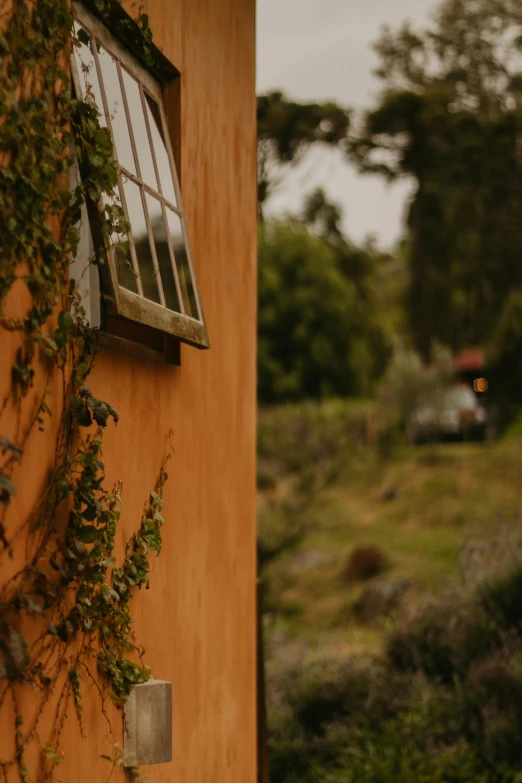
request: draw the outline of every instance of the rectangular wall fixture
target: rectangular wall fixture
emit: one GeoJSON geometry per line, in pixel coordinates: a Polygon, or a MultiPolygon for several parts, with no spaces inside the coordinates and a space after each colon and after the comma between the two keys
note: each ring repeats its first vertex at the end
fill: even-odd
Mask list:
{"type": "Polygon", "coordinates": [[[172,761],[172,683],[164,681],[152,679],[145,683],[134,686],[126,702],[124,710],[124,751],[125,767],[131,767],[172,761]]]}

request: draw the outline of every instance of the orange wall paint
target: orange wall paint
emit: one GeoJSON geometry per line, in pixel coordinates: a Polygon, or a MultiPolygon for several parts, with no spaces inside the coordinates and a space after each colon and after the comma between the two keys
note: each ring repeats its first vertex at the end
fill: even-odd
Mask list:
{"type": "MultiPolygon", "coordinates": [[[[168,430],[173,430],[174,453],[164,494],[163,551],[151,568],[151,588],[132,600],[136,637],[146,648],[145,660],[155,677],[173,682],[173,763],[143,767],[149,783],[253,783],[255,776],[255,380],[256,284],[255,57],[254,44],[255,0],[148,0],[145,4],[156,44],[182,73],[182,195],[211,346],[207,352],[183,346],[181,368],[170,367],[101,346],[90,382],[94,395],[111,402],[121,416],[119,425],[107,427],[104,451],[108,485],[123,480],[123,506],[119,549],[139,524],[143,507],[168,448],[168,430]]],[[[82,740],[72,708],[62,740],[66,755],[56,775],[67,783],[99,783],[107,779],[111,765],[99,757],[110,752],[108,730],[93,683],[84,682],[84,726],[86,737],[82,740]]],[[[53,437],[52,427],[48,434],[34,433],[28,447],[32,468],[19,477],[19,503],[34,496],[34,484],[42,482],[53,437]]],[[[108,710],[115,737],[122,739],[121,714],[108,710]]],[[[10,711],[4,706],[0,726],[7,727],[10,711]]],[[[43,728],[51,719],[51,704],[41,720],[43,728]]],[[[0,346],[2,357],[10,351],[7,343],[0,346]]],[[[55,404],[59,405],[59,388],[53,388],[55,404]]],[[[123,779],[117,770],[111,780],[123,779]]]]}

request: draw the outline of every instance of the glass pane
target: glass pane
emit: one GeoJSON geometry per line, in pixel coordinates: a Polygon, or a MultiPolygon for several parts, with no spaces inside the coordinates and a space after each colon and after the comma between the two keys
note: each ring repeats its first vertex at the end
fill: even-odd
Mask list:
{"type": "Polygon", "coordinates": [[[143,290],[144,297],[152,301],[160,303],[159,293],[149,240],[140,187],[129,179],[123,185],[132,234],[134,241],[143,290]]]}
{"type": "MultiPolygon", "coordinates": [[[[79,239],[75,254],[72,258],[69,268],[70,278],[76,282],[80,298],[79,305],[85,312],[85,318],[88,326],[94,329],[98,329],[101,323],[100,314],[100,292],[98,267],[92,263],[95,256],[95,252],[86,204],[81,205],[81,216],[77,227],[79,231],[79,239]]],[[[81,182],[78,164],[76,159],[69,170],[69,185],[71,190],[75,189],[81,182]]]]}
{"type": "Polygon", "coordinates": [[[176,288],[174,274],[167,239],[167,233],[162,211],[161,204],[157,199],[146,193],[146,199],[150,222],[155,245],[157,259],[162,281],[166,307],[172,311],[180,312],[180,306],[176,288]]]}
{"type": "Polygon", "coordinates": [[[120,286],[137,294],[138,292],[137,282],[126,237],[114,234],[111,238],[111,242],[114,250],[114,258],[118,279],[120,286]]]}
{"type": "Polygon", "coordinates": [[[130,137],[116,62],[114,58],[102,47],[98,45],[98,56],[109,112],[118,162],[131,173],[135,175],[136,171],[130,137]]]}
{"type": "Polygon", "coordinates": [[[166,208],[169,230],[177,268],[183,302],[186,314],[198,320],[199,316],[190,269],[188,261],[184,236],[181,221],[178,215],[170,209],[166,208]]]}
{"type": "Polygon", "coordinates": [[[107,126],[103,105],[102,96],[94,57],[92,49],[93,45],[93,40],[86,30],[75,21],[74,26],[75,33],[78,40],[74,42],[73,47],[75,62],[78,72],[82,94],[81,97],[85,100],[90,100],[96,104],[100,114],[99,122],[103,127],[107,126]]]}
{"type": "Polygon", "coordinates": [[[176,207],[177,203],[171,170],[170,161],[163,135],[163,130],[159,106],[154,99],[144,92],[147,113],[160,181],[163,196],[176,207]]]}
{"type": "MultiPolygon", "coordinates": [[[[137,284],[136,275],[133,265],[127,236],[115,232],[110,235],[110,244],[113,249],[113,256],[119,283],[123,287],[135,293],[139,293],[137,284]]],[[[111,194],[103,194],[103,201],[105,205],[115,205],[122,207],[119,187],[116,185],[111,194]]]]}
{"type": "Polygon", "coordinates": [[[122,69],[124,86],[134,137],[139,162],[141,177],[145,183],[155,190],[159,189],[158,188],[150,145],[141,98],[139,85],[135,79],[123,68],[122,69]]]}

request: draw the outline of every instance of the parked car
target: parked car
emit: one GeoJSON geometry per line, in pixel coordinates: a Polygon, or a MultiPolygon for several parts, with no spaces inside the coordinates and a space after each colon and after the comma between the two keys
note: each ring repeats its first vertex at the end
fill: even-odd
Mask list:
{"type": "Polygon", "coordinates": [[[487,416],[486,408],[480,404],[476,395],[470,387],[464,384],[456,384],[443,393],[440,401],[426,400],[413,412],[408,423],[410,442],[417,443],[429,440],[442,439],[483,440],[486,434],[487,416]]]}

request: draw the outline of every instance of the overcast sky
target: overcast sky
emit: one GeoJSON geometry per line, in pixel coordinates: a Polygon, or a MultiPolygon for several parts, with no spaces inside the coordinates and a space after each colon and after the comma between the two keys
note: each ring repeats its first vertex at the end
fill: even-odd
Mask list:
{"type": "MultiPolygon", "coordinates": [[[[257,0],[258,9],[257,30],[257,92],[280,88],[293,99],[323,101],[331,99],[344,105],[360,108],[370,107],[379,89],[379,83],[372,73],[377,61],[370,45],[377,39],[382,24],[396,26],[406,19],[419,23],[425,22],[434,5],[434,0],[257,0]]],[[[373,177],[360,177],[336,152],[317,149],[309,153],[300,167],[290,173],[269,203],[269,211],[275,214],[299,210],[305,194],[318,185],[324,187],[330,197],[342,205],[345,216],[344,228],[352,240],[361,241],[369,234],[375,234],[381,246],[388,246],[397,240],[401,234],[405,203],[411,186],[405,182],[390,186],[373,177]]]]}

